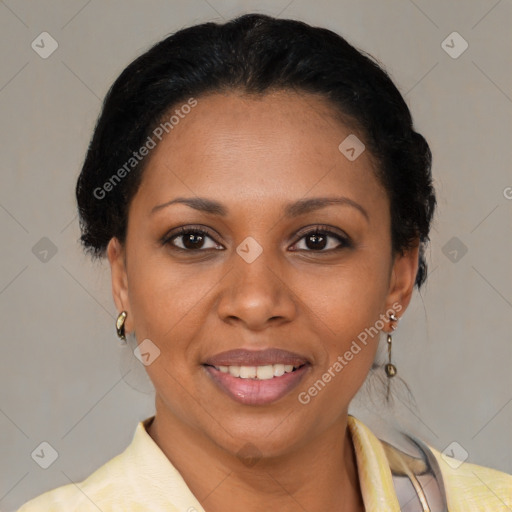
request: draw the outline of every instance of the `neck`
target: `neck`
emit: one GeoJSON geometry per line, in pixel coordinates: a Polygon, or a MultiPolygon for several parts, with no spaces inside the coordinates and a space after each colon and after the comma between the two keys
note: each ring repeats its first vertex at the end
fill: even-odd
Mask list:
{"type": "Polygon", "coordinates": [[[229,453],[199,431],[183,424],[162,407],[157,397],[155,419],[148,428],[148,433],[180,473],[191,491],[201,503],[206,512],[225,512],[227,502],[231,510],[243,510],[247,512],[276,509],[285,512],[304,510],[309,512],[332,511],[359,512],[364,510],[358,475],[355,453],[347,423],[348,417],[346,413],[326,431],[302,446],[280,457],[266,457],[242,460],[235,454],[229,453]]]}

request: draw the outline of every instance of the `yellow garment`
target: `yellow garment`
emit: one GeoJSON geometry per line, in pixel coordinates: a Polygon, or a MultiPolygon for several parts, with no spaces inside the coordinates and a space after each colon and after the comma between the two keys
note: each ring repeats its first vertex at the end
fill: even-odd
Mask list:
{"type": "MultiPolygon", "coordinates": [[[[18,512],[119,512],[204,512],[203,508],[191,492],[179,473],[146,431],[146,426],[152,421],[153,416],[138,424],[131,443],[126,450],[109,461],[82,482],[75,484],[68,484],[45,493],[24,504],[18,512]]],[[[430,447],[440,466],[444,480],[449,512],[476,512],[486,511],[499,512],[512,511],[512,475],[474,464],[462,463],[456,470],[444,461],[439,451],[430,447]]],[[[349,415],[348,425],[355,448],[360,483],[366,511],[375,512],[401,512],[394,488],[390,469],[382,443],[361,421],[349,415]]]]}

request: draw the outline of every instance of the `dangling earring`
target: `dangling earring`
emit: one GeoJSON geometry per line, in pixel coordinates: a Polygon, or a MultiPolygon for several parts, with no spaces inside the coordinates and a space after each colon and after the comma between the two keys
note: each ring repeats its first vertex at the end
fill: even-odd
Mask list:
{"type": "MultiPolygon", "coordinates": [[[[390,388],[391,378],[397,374],[397,369],[395,365],[391,361],[392,337],[391,333],[388,333],[387,336],[388,358],[388,362],[385,366],[385,370],[387,378],[386,401],[389,402],[390,392],[390,388]]],[[[390,320],[393,322],[397,322],[399,319],[392,313],[390,316],[390,320]]],[[[392,324],[394,325],[390,325],[392,330],[396,330],[396,325],[392,324]]]]}
{"type": "Polygon", "coordinates": [[[122,346],[127,344],[126,340],[125,329],[124,323],[127,316],[127,312],[126,311],[122,311],[118,316],[116,322],[116,327],[117,335],[121,341],[122,346]]]}

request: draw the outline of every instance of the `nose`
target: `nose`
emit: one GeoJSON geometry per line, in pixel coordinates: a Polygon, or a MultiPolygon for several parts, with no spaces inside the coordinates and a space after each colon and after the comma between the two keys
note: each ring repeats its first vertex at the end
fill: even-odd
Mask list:
{"type": "Polygon", "coordinates": [[[263,251],[255,260],[249,263],[234,251],[231,263],[231,269],[222,281],[221,296],[218,302],[218,315],[225,322],[234,324],[238,323],[243,324],[245,328],[255,331],[263,330],[271,325],[279,325],[292,321],[296,314],[297,306],[292,289],[286,279],[281,265],[271,256],[270,251],[263,251]]]}

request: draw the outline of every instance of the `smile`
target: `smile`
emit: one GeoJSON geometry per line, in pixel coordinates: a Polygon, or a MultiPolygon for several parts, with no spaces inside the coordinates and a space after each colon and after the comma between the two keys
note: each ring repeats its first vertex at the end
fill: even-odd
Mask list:
{"type": "Polygon", "coordinates": [[[246,405],[265,405],[273,403],[287,395],[302,381],[311,366],[310,362],[303,357],[290,352],[273,349],[261,351],[248,351],[243,349],[223,353],[209,359],[202,365],[216,388],[236,402],[246,405]]]}
{"type": "Polygon", "coordinates": [[[290,373],[300,367],[286,364],[272,364],[274,365],[251,366],[239,366],[235,365],[231,366],[222,366],[214,367],[222,373],[229,373],[231,376],[242,379],[246,379],[269,380],[274,378],[283,376],[286,373],[290,373]]]}

